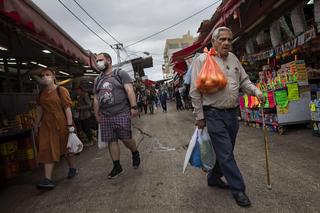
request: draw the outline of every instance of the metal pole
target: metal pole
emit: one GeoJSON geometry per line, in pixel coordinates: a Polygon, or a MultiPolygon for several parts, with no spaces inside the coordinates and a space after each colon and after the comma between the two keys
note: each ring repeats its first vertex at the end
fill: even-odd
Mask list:
{"type": "Polygon", "coordinates": [[[264,115],[263,105],[261,103],[261,111],[262,119],[263,133],[264,139],[265,155],[266,166],[267,176],[267,189],[271,190],[272,189],[271,184],[270,172],[269,161],[269,153],[268,140],[268,136],[266,128],[265,120],[264,115]]]}
{"type": "Polygon", "coordinates": [[[111,46],[113,47],[111,48],[116,49],[117,57],[117,61],[119,65],[121,62],[120,54],[120,50],[123,48],[123,44],[122,43],[118,43],[111,46]]]}
{"type": "Polygon", "coordinates": [[[19,89],[18,87],[19,91],[19,92],[23,92],[23,84],[21,74],[21,62],[22,64],[21,60],[17,60],[17,70],[19,85],[19,89]]]}
{"type": "Polygon", "coordinates": [[[121,63],[120,54],[120,50],[121,49],[117,48],[117,60],[119,65],[121,63]]]}

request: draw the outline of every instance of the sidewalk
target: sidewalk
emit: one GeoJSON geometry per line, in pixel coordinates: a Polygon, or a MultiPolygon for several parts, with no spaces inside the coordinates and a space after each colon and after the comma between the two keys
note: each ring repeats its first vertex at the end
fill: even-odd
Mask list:
{"type": "Polygon", "coordinates": [[[134,119],[134,136],[138,143],[142,159],[142,164],[140,170],[134,170],[131,165],[131,153],[121,145],[121,160],[125,173],[116,180],[108,180],[107,175],[113,165],[106,150],[100,150],[95,146],[87,148],[78,158],[79,176],[72,180],[66,180],[67,170],[66,162],[59,163],[55,171],[54,179],[57,180],[57,186],[54,190],[46,192],[37,190],[34,186],[41,177],[41,171],[28,172],[9,182],[7,187],[0,189],[0,200],[1,212],[128,212],[173,212],[220,212],[316,212],[320,209],[320,178],[320,142],[318,137],[313,137],[309,129],[295,129],[282,136],[270,132],[270,159],[272,190],[267,190],[264,153],[263,135],[261,129],[241,126],[235,150],[236,159],[245,179],[247,186],[247,192],[252,202],[252,207],[247,209],[240,208],[233,199],[229,191],[213,188],[209,188],[206,184],[206,176],[201,170],[190,167],[187,168],[186,174],[182,174],[182,166],[186,150],[185,146],[189,141],[194,129],[193,117],[191,111],[183,111],[175,112],[173,104],[169,104],[169,113],[162,113],[162,109],[157,109],[154,115],[146,115],[134,119]],[[141,134],[140,130],[146,133],[141,134]]]}

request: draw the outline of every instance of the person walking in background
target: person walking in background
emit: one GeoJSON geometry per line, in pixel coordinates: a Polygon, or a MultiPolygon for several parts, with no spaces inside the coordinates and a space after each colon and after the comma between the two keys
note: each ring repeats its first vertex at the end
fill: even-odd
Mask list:
{"type": "Polygon", "coordinates": [[[179,91],[181,99],[181,108],[184,109],[186,108],[186,104],[184,100],[185,96],[185,91],[186,93],[185,87],[182,85],[183,86],[179,87],[179,91]]]}
{"type": "Polygon", "coordinates": [[[78,103],[77,107],[79,114],[79,119],[81,128],[86,135],[87,136],[87,140],[84,144],[84,146],[89,146],[93,145],[94,140],[93,137],[91,130],[91,108],[92,106],[90,98],[87,92],[85,92],[83,88],[80,85],[76,90],[76,91],[78,95],[78,103]]]}
{"type": "Polygon", "coordinates": [[[143,95],[141,91],[137,91],[137,105],[139,113],[139,117],[142,112],[144,107],[144,99],[143,95]]]}
{"type": "Polygon", "coordinates": [[[167,93],[163,88],[160,92],[160,100],[163,111],[163,112],[167,112],[167,93]]]}
{"type": "Polygon", "coordinates": [[[143,97],[143,106],[145,114],[147,114],[148,110],[148,107],[147,94],[149,91],[150,90],[145,90],[143,97]]]}
{"type": "Polygon", "coordinates": [[[151,90],[147,90],[147,96],[146,94],[147,98],[147,103],[150,113],[150,114],[154,114],[154,109],[155,99],[155,95],[153,91],[151,90]]]}
{"type": "Polygon", "coordinates": [[[66,155],[69,167],[69,171],[67,177],[70,179],[76,176],[77,170],[75,167],[75,156],[67,152],[67,146],[68,136],[70,132],[74,132],[75,130],[73,123],[71,108],[72,102],[68,91],[66,88],[55,85],[55,70],[52,68],[43,68],[40,73],[41,81],[44,85],[44,89],[40,93],[38,98],[37,115],[37,119],[34,126],[35,131],[38,136],[39,142],[38,158],[39,162],[44,164],[44,174],[45,178],[37,184],[37,188],[51,189],[56,186],[52,179],[55,162],[59,162],[61,155],[66,155]]]}
{"type": "Polygon", "coordinates": [[[174,95],[176,103],[176,107],[177,111],[182,110],[182,106],[181,97],[179,90],[179,89],[177,86],[175,89],[174,95]]]}
{"type": "Polygon", "coordinates": [[[192,103],[194,107],[194,111],[196,116],[196,124],[199,129],[203,129],[206,125],[217,157],[215,167],[208,173],[207,182],[209,186],[224,188],[230,188],[233,196],[237,204],[241,206],[250,206],[251,202],[245,192],[245,183],[235,160],[233,152],[239,127],[238,114],[238,107],[239,89],[248,94],[257,96],[260,102],[264,102],[264,97],[259,89],[252,83],[237,57],[231,52],[233,36],[232,31],[226,27],[218,27],[213,33],[211,43],[217,54],[211,57],[215,60],[227,78],[227,83],[226,87],[214,93],[202,93],[196,89],[196,82],[201,69],[207,56],[207,53],[202,54],[194,61],[192,69],[192,77],[190,94],[192,98],[192,103]],[[228,184],[221,179],[223,175],[226,179],[228,184]]]}
{"type": "Polygon", "coordinates": [[[158,89],[159,90],[155,90],[156,104],[157,109],[159,107],[161,103],[160,99],[160,95],[161,91],[158,89]]]}
{"type": "Polygon", "coordinates": [[[135,117],[139,114],[137,110],[136,99],[135,93],[133,87],[132,80],[128,74],[128,73],[120,69],[113,70],[112,65],[112,59],[110,55],[106,53],[101,53],[96,56],[96,63],[97,69],[102,73],[95,79],[93,88],[94,100],[94,111],[96,119],[100,125],[101,129],[101,135],[102,141],[108,143],[108,147],[110,155],[113,161],[113,168],[108,175],[108,179],[112,179],[118,177],[123,171],[120,161],[120,149],[118,141],[120,139],[124,144],[132,153],[132,165],[135,170],[140,166],[140,156],[135,141],[132,137],[131,117],[135,117]]]}

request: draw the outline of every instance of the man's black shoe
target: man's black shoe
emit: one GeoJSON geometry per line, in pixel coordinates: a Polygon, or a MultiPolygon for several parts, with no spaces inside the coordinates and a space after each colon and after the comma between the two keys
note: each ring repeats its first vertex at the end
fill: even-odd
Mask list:
{"type": "Polygon", "coordinates": [[[224,182],[224,181],[219,178],[220,179],[218,179],[214,181],[212,181],[208,180],[208,186],[212,187],[216,187],[224,189],[229,189],[229,185],[224,182]]]}
{"type": "Polygon", "coordinates": [[[141,161],[140,159],[140,155],[138,151],[135,151],[132,155],[132,164],[134,169],[138,169],[141,161]]]}
{"type": "Polygon", "coordinates": [[[111,172],[109,173],[108,178],[109,179],[114,179],[118,177],[118,176],[122,174],[123,171],[121,165],[117,166],[114,166],[111,172]]]}
{"type": "Polygon", "coordinates": [[[242,207],[248,207],[252,204],[251,203],[249,199],[245,193],[243,192],[239,192],[235,194],[233,194],[233,196],[237,204],[242,207]]]}

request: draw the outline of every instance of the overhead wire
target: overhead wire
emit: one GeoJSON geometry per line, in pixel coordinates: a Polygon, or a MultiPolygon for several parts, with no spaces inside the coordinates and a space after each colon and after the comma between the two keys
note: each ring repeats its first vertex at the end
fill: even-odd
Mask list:
{"type": "Polygon", "coordinates": [[[73,12],[60,0],[57,1],[67,10],[81,23],[89,30],[95,35],[102,41],[106,44],[112,49],[114,50],[114,49],[111,44],[110,44],[106,41],[93,30],[86,24],[73,12]]]}
{"type": "MultiPolygon", "coordinates": [[[[101,25],[103,24],[101,24],[86,10],[77,0],[73,0],[76,5],[90,18],[107,34],[115,41],[120,44],[122,44],[119,40],[114,37],[109,31],[105,29],[106,28],[101,25]]],[[[121,49],[121,51],[122,49],[127,56],[128,59],[129,55],[123,46],[121,49]]],[[[120,55],[120,59],[122,59],[123,61],[123,59],[120,55]]]]}
{"type": "MultiPolygon", "coordinates": [[[[161,54],[153,53],[145,51],[146,52],[140,51],[134,51],[128,50],[127,52],[126,48],[130,47],[150,38],[174,27],[182,23],[207,9],[220,2],[222,0],[218,0],[213,3],[199,11],[195,13],[168,27],[148,36],[133,43],[126,46],[120,49],[124,51],[128,58],[130,57],[128,53],[128,52],[135,53],[144,53],[144,54],[148,53],[152,55],[163,55],[161,54]]],[[[112,45],[105,40],[100,36],[86,24],[69,8],[60,0],[57,1],[66,9],[81,23],[89,30],[112,49],[116,52],[116,51],[112,45]]],[[[110,33],[92,16],[89,13],[82,5],[75,0],[73,0],[83,12],[84,12],[106,33],[114,40],[118,43],[122,43],[118,40],[110,33]]],[[[137,56],[139,55],[135,54],[133,54],[137,56]]],[[[120,58],[122,59],[121,55],[120,58]]]]}
{"type": "MultiPolygon", "coordinates": [[[[99,26],[103,31],[109,35],[112,39],[118,43],[122,43],[117,39],[109,32],[87,11],[77,0],[73,0],[76,5],[78,5],[79,8],[99,26]]],[[[133,52],[133,51],[128,50],[128,51],[123,47],[122,49],[127,56],[128,59],[130,57],[128,53],[129,52],[133,52]]],[[[149,53],[153,55],[157,55],[159,54],[155,54],[148,52],[149,53]]],[[[146,53],[146,50],[145,52],[141,51],[141,53],[146,53]]],[[[138,52],[134,52],[135,53],[140,53],[138,52]]],[[[163,55],[161,54],[160,54],[158,55],[163,55]]],[[[138,56],[137,54],[136,56],[138,56]]]]}
{"type": "Polygon", "coordinates": [[[73,0],[81,9],[84,12],[99,26],[102,30],[106,33],[114,40],[118,43],[122,43],[120,41],[116,39],[113,35],[106,30],[94,17],[89,14],[90,13],[86,11],[88,10],[84,9],[84,7],[82,5],[77,2],[77,0],[73,0]]]}
{"type": "Polygon", "coordinates": [[[208,6],[197,12],[179,21],[174,24],[172,24],[172,25],[157,32],[143,38],[137,41],[126,46],[124,47],[127,48],[131,46],[135,45],[139,43],[155,36],[176,26],[182,23],[204,11],[213,6],[221,1],[222,0],[218,0],[214,2],[208,6]]]}
{"type": "MultiPolygon", "coordinates": [[[[163,55],[163,53],[155,53],[147,51],[138,51],[128,50],[128,52],[135,53],[143,53],[147,55],[149,54],[152,55],[163,55]]],[[[128,47],[127,49],[129,49],[128,47]]]]}

